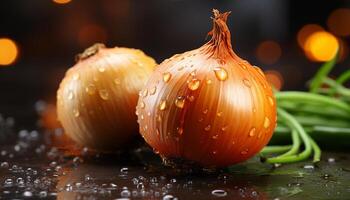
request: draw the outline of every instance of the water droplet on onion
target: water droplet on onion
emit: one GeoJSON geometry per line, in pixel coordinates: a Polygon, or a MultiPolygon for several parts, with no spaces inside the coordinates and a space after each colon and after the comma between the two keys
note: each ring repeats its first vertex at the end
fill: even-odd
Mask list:
{"type": "Polygon", "coordinates": [[[162,111],[166,109],[167,105],[167,104],[166,100],[162,100],[159,105],[159,110],[163,110],[162,111]]]}
{"type": "Polygon", "coordinates": [[[100,99],[107,100],[109,99],[109,94],[107,90],[105,89],[103,89],[99,91],[99,96],[102,98],[100,99]]]}
{"type": "Polygon", "coordinates": [[[171,77],[171,73],[167,72],[163,74],[163,81],[166,83],[170,81],[171,77]]]}
{"type": "Polygon", "coordinates": [[[200,80],[194,78],[194,80],[193,78],[190,82],[189,80],[188,87],[189,89],[193,91],[197,90],[199,88],[200,84],[200,80]]]}
{"type": "Polygon", "coordinates": [[[216,67],[215,69],[214,67],[215,76],[216,76],[218,80],[223,81],[225,81],[228,77],[227,71],[223,68],[221,67],[216,67]]]}

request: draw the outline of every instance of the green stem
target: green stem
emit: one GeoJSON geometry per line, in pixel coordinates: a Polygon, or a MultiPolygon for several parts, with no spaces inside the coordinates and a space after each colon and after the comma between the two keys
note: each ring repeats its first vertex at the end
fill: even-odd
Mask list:
{"type": "Polygon", "coordinates": [[[303,142],[305,147],[304,151],[299,154],[295,155],[281,156],[270,158],[267,159],[266,162],[271,163],[287,163],[300,161],[304,160],[308,158],[312,152],[312,147],[310,142],[309,137],[301,125],[294,117],[284,110],[280,108],[277,108],[277,110],[279,117],[283,119],[285,121],[286,125],[290,127],[293,130],[297,131],[297,132],[300,136],[303,142]]]}
{"type": "Polygon", "coordinates": [[[340,118],[350,120],[350,115],[342,110],[332,107],[326,107],[322,106],[322,109],[319,109],[321,105],[313,104],[309,102],[303,102],[305,103],[286,101],[280,101],[279,103],[278,101],[278,106],[283,108],[292,113],[297,114],[303,113],[308,114],[316,115],[328,118],[340,118]]]}
{"type": "Polygon", "coordinates": [[[312,147],[314,152],[313,161],[314,162],[319,162],[321,158],[321,150],[320,148],[314,140],[310,137],[309,137],[311,144],[312,147]]]}
{"type": "Polygon", "coordinates": [[[319,94],[315,94],[304,92],[290,91],[292,92],[281,92],[275,93],[275,98],[276,96],[277,101],[290,101],[309,102],[323,104],[323,106],[328,106],[337,108],[346,111],[349,115],[350,113],[350,106],[347,104],[334,98],[320,95],[319,94]]]}
{"type": "Polygon", "coordinates": [[[336,81],[329,78],[325,78],[324,80],[324,84],[325,83],[331,87],[333,89],[328,89],[328,94],[333,95],[335,93],[337,93],[344,96],[349,97],[350,97],[350,89],[345,88],[345,87],[338,83],[336,81]]]}
{"type": "Polygon", "coordinates": [[[338,52],[331,60],[323,64],[320,69],[319,69],[314,77],[311,81],[310,86],[310,92],[315,94],[320,87],[324,78],[325,77],[326,77],[335,65],[338,57],[338,52]]]}
{"type": "Polygon", "coordinates": [[[349,80],[350,80],[350,70],[347,70],[347,71],[340,75],[336,81],[337,83],[342,85],[343,84],[349,80]]]}
{"type": "Polygon", "coordinates": [[[283,145],[279,146],[275,145],[277,146],[268,146],[264,148],[263,149],[260,153],[262,154],[266,154],[281,153],[288,151],[290,148],[291,150],[292,145],[283,145]]]}
{"type": "Polygon", "coordinates": [[[301,143],[300,138],[297,131],[293,130],[292,133],[292,142],[293,144],[291,149],[287,152],[281,155],[281,157],[297,154],[299,150],[301,143]]]}
{"type": "Polygon", "coordinates": [[[333,119],[328,119],[323,117],[312,115],[294,115],[294,116],[298,122],[304,126],[311,126],[322,125],[320,126],[327,124],[327,126],[338,127],[350,127],[350,125],[349,120],[333,119]]]}

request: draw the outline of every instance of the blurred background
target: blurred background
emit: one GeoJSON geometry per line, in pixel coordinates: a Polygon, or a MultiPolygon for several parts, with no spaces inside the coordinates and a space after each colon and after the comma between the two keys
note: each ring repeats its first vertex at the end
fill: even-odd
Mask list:
{"type": "Polygon", "coordinates": [[[265,0],[165,0],[104,0],[100,1],[86,0],[44,0],[38,1],[2,0],[0,4],[0,113],[7,116],[15,116],[25,127],[32,123],[33,105],[40,106],[43,100],[54,105],[57,88],[67,69],[74,65],[74,56],[98,41],[104,43],[109,47],[122,46],[141,49],[160,62],[174,54],[197,48],[206,42],[206,35],[211,29],[211,9],[216,8],[222,11],[233,11],[228,21],[232,36],[232,41],[235,52],[241,57],[262,68],[270,82],[277,88],[284,90],[303,90],[307,81],[312,77],[322,63],[333,57],[340,48],[340,59],[338,65],[332,75],[334,76],[349,68],[350,8],[350,1],[343,0],[321,1],[265,0]]]}

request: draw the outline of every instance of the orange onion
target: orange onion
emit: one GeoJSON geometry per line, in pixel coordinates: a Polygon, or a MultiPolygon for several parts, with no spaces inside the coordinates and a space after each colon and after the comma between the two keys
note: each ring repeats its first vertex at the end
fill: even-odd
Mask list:
{"type": "Polygon", "coordinates": [[[66,132],[73,140],[80,144],[99,150],[110,150],[122,148],[130,142],[134,136],[138,135],[138,125],[136,121],[135,109],[138,98],[138,93],[145,84],[150,75],[153,71],[156,64],[154,60],[139,50],[126,48],[107,48],[101,44],[97,44],[87,49],[77,57],[77,63],[71,68],[67,72],[59,87],[57,94],[57,110],[58,118],[66,132]]]}
{"type": "Polygon", "coordinates": [[[257,67],[250,64],[236,55],[232,50],[230,34],[226,23],[229,12],[222,14],[214,10],[213,29],[209,34],[213,36],[210,41],[198,49],[175,55],[161,63],[156,69],[143,89],[137,105],[138,122],[140,126],[140,131],[146,142],[168,163],[189,163],[200,166],[209,167],[223,167],[246,160],[260,151],[268,142],[272,136],[276,123],[276,102],[271,89],[262,71],[257,67]]]}

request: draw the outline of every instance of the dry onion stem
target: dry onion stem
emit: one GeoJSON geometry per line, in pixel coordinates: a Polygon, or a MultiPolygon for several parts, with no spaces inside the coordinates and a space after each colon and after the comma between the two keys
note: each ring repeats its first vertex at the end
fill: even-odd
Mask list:
{"type": "Polygon", "coordinates": [[[137,136],[138,126],[136,122],[135,107],[137,103],[138,93],[145,84],[156,64],[154,60],[146,55],[141,50],[114,47],[109,49],[100,44],[96,44],[88,49],[82,54],[79,55],[77,64],[67,71],[66,75],[60,85],[57,95],[57,106],[58,118],[64,128],[66,133],[74,140],[80,144],[100,150],[109,150],[121,148],[129,143],[133,136],[137,136]]]}
{"type": "Polygon", "coordinates": [[[252,66],[246,61],[238,57],[232,50],[230,33],[226,24],[228,12],[221,14],[214,9],[213,29],[209,34],[213,36],[210,41],[198,49],[175,55],[161,63],[154,73],[141,93],[137,108],[138,120],[140,127],[140,131],[147,143],[154,148],[155,152],[159,153],[163,158],[175,160],[183,160],[203,166],[210,167],[223,167],[246,160],[256,154],[267,144],[271,137],[276,124],[276,105],[271,88],[267,82],[263,73],[258,67],[252,66]]]}

